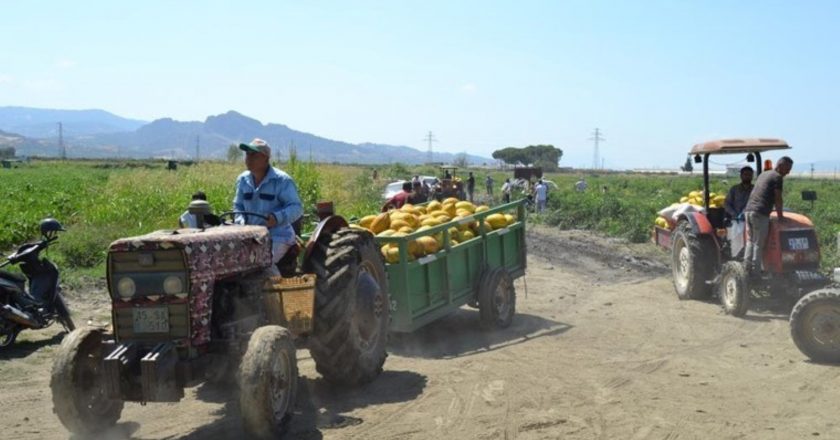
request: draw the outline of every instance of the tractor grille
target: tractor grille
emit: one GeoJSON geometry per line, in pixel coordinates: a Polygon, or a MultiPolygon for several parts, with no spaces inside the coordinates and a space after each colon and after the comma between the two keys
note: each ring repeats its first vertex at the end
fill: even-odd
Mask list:
{"type": "Polygon", "coordinates": [[[142,304],[122,303],[117,302],[113,305],[119,306],[113,310],[116,336],[118,341],[173,341],[182,340],[186,342],[189,337],[190,320],[187,303],[155,304],[147,301],[142,304]],[[147,324],[145,325],[140,319],[139,312],[153,312],[162,313],[165,310],[167,332],[151,331],[147,324]]]}
{"type": "Polygon", "coordinates": [[[804,229],[802,230],[787,230],[780,233],[780,245],[782,264],[785,270],[797,268],[816,268],[819,266],[820,258],[819,246],[814,229],[804,229]]]}

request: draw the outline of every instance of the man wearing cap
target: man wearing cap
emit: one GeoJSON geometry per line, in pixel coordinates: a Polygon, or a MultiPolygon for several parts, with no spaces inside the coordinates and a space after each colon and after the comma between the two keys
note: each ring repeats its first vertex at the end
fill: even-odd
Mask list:
{"type": "Polygon", "coordinates": [[[241,143],[238,147],[246,153],[245,162],[247,170],[238,176],[236,183],[236,189],[233,205],[234,210],[252,212],[266,216],[268,220],[250,215],[236,215],[235,220],[237,224],[265,225],[269,230],[272,241],[272,255],[275,266],[291,247],[295,245],[296,239],[292,224],[301,217],[303,210],[294,181],[288,174],[270,165],[271,148],[268,143],[261,139],[256,138],[249,143],[241,143]]]}

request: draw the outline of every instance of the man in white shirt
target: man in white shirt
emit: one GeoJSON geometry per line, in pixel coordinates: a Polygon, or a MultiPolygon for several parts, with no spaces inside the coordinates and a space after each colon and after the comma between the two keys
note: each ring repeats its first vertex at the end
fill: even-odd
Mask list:
{"type": "Polygon", "coordinates": [[[512,189],[512,185],[509,178],[507,178],[501,188],[502,194],[502,198],[504,203],[509,203],[510,201],[510,197],[512,189]]]}
{"type": "Polygon", "coordinates": [[[539,214],[545,210],[547,201],[548,188],[545,182],[541,178],[537,184],[534,188],[534,193],[536,201],[537,211],[539,214]]]}

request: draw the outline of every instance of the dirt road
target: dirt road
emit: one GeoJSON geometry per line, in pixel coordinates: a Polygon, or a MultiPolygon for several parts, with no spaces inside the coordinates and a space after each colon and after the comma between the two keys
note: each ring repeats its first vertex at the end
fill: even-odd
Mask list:
{"type": "MultiPolygon", "coordinates": [[[[714,302],[677,301],[662,254],[650,245],[628,245],[589,234],[533,229],[529,237],[529,264],[527,284],[517,280],[518,314],[511,329],[488,333],[479,331],[477,312],[467,308],[414,334],[394,340],[383,376],[362,389],[336,390],[321,381],[306,351],[299,351],[302,388],[296,416],[288,438],[307,439],[728,439],[769,439],[840,438],[840,429],[833,420],[840,403],[840,367],[817,365],[805,361],[789,339],[787,320],[790,304],[759,301],[744,320],[725,316],[714,302]]],[[[48,381],[52,355],[61,337],[55,332],[29,333],[14,351],[0,354],[2,388],[0,432],[9,439],[45,439],[69,437],[52,413],[48,381]]],[[[188,390],[188,398],[180,404],[127,405],[119,425],[107,434],[110,439],[181,439],[240,438],[236,404],[225,389],[204,386],[188,390]]],[[[73,306],[81,316],[101,316],[103,305],[75,296],[73,306]]]]}

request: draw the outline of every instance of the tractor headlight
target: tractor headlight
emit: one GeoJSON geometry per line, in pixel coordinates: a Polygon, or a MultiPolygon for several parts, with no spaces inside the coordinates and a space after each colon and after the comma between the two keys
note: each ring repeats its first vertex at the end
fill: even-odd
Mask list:
{"type": "Polygon", "coordinates": [[[165,293],[171,295],[183,292],[183,282],[180,276],[170,275],[164,279],[163,285],[163,289],[165,293]]]}
{"type": "Polygon", "coordinates": [[[133,279],[129,277],[122,277],[117,284],[117,291],[120,297],[129,298],[133,296],[136,292],[136,285],[133,279]]]}

